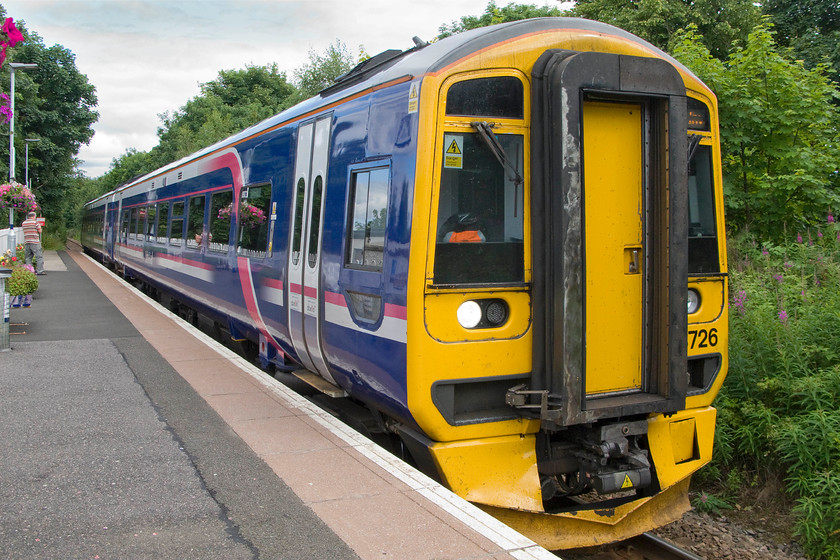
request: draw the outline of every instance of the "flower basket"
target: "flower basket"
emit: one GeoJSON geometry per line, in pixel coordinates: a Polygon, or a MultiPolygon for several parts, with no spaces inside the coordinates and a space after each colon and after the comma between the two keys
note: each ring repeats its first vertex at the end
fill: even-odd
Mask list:
{"type": "Polygon", "coordinates": [[[12,268],[12,272],[10,278],[5,281],[6,289],[12,297],[19,296],[25,296],[34,293],[39,288],[39,283],[33,268],[29,265],[19,265],[12,268]]]}
{"type": "Polygon", "coordinates": [[[16,247],[16,251],[14,254],[11,249],[7,249],[4,253],[0,254],[0,267],[11,268],[20,264],[24,260],[21,254],[24,250],[23,245],[18,244],[16,247]]]}
{"type": "Polygon", "coordinates": [[[29,189],[23,185],[14,181],[0,185],[0,211],[16,210],[25,213],[32,211],[37,211],[37,205],[35,197],[29,189]]]}
{"type": "MultiPolygon", "coordinates": [[[[250,228],[257,227],[265,223],[267,218],[265,212],[256,206],[243,202],[239,208],[238,223],[240,227],[250,228]]],[[[220,221],[230,221],[233,208],[233,202],[229,205],[219,209],[217,217],[220,221]]]]}

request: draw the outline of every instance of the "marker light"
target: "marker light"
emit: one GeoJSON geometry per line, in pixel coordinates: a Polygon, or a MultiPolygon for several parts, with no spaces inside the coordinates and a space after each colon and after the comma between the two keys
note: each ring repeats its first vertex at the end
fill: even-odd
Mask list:
{"type": "Polygon", "coordinates": [[[485,316],[487,323],[494,327],[502,325],[507,319],[507,307],[502,300],[493,300],[485,307],[485,316]]]}
{"type": "Polygon", "coordinates": [[[692,314],[697,312],[700,306],[700,296],[697,291],[693,289],[689,289],[687,299],[687,310],[688,314],[692,314]]]}
{"type": "Polygon", "coordinates": [[[480,323],[482,316],[482,310],[478,303],[474,301],[466,301],[459,306],[457,312],[457,318],[460,325],[467,329],[473,329],[480,323]]]}

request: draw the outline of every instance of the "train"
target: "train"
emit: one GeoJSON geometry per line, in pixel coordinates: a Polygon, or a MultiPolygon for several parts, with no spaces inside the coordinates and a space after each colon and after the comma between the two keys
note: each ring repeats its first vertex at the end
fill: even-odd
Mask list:
{"type": "Polygon", "coordinates": [[[576,18],[535,18],[470,30],[430,43],[416,38],[408,50],[389,50],[365,60],[314,97],[214,145],[125,184],[85,204],[80,238],[87,253],[169,301],[174,309],[210,320],[221,332],[248,347],[264,368],[293,373],[330,401],[363,411],[371,428],[394,439],[421,470],[549,550],[597,545],[624,539],[678,519],[689,507],[690,476],[711,460],[716,419],[712,402],[728,372],[728,288],[717,97],[676,59],[634,35],[607,24],[576,18]]]}

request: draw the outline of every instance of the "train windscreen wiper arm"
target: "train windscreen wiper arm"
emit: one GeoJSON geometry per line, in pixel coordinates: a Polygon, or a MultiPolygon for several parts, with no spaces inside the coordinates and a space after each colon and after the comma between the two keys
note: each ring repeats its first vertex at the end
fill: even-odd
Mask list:
{"type": "Polygon", "coordinates": [[[503,167],[508,169],[514,173],[513,181],[517,186],[523,184],[523,178],[517,169],[510,161],[504,149],[499,142],[492,130],[492,125],[485,121],[474,121],[470,124],[478,133],[481,139],[503,167]]]}

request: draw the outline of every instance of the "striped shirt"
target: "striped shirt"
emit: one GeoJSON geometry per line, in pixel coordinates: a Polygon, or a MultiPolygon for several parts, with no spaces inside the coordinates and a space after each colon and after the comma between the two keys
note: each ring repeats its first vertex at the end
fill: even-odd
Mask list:
{"type": "Polygon", "coordinates": [[[22,226],[24,237],[24,243],[28,244],[32,243],[36,244],[40,243],[41,226],[34,218],[25,220],[22,224],[22,226]]]}

